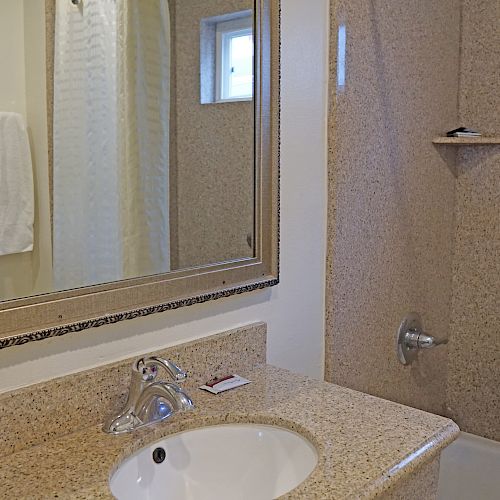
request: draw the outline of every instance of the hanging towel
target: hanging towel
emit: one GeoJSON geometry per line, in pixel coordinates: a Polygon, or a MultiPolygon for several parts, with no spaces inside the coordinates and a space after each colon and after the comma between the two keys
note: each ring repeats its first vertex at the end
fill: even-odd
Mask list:
{"type": "Polygon", "coordinates": [[[33,172],[29,142],[25,123],[23,118],[20,114],[8,112],[0,112],[0,256],[9,254],[33,251],[34,199],[33,172]]]}

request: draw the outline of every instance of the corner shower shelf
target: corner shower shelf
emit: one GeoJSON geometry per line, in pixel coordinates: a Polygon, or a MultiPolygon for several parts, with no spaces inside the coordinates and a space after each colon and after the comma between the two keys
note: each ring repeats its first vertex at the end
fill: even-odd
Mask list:
{"type": "Polygon", "coordinates": [[[433,139],[433,144],[442,145],[467,146],[478,145],[500,145],[500,136],[492,137],[482,137],[438,137],[433,139]]]}

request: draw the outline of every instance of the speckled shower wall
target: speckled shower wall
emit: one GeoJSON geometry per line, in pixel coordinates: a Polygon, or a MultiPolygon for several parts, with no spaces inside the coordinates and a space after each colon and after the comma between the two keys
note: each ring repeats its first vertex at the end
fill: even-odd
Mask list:
{"type": "Polygon", "coordinates": [[[460,13],[457,0],[426,1],[396,0],[331,0],[331,65],[329,131],[329,191],[326,329],[326,379],[338,384],[436,413],[445,412],[446,348],[433,350],[411,367],[402,367],[395,354],[395,333],[404,315],[411,310],[421,312],[427,330],[441,338],[448,335],[451,296],[454,188],[455,179],[449,166],[432,143],[433,137],[455,126],[457,115],[460,13]],[[346,28],[346,62],[344,87],[337,79],[337,32],[343,24],[346,28]]]}
{"type": "Polygon", "coordinates": [[[175,150],[171,164],[172,201],[171,210],[172,268],[176,269],[240,258],[253,256],[253,247],[247,243],[248,236],[253,239],[254,223],[254,138],[253,134],[254,116],[253,102],[201,103],[200,78],[200,24],[203,19],[254,9],[252,0],[171,0],[174,16],[174,45],[175,71],[173,76],[175,116],[172,121],[176,133],[172,146],[175,150]]]}
{"type": "MultiPolygon", "coordinates": [[[[460,147],[457,157],[456,203],[455,210],[455,241],[451,332],[449,349],[447,398],[448,414],[457,421],[462,430],[500,441],[500,173],[500,146],[460,147]]],[[[460,85],[460,123],[478,129],[485,135],[500,136],[500,0],[463,0],[460,85]]]]}
{"type": "Polygon", "coordinates": [[[500,135],[498,83],[500,79],[499,0],[391,1],[331,0],[331,67],[329,127],[329,239],[327,277],[326,380],[454,418],[465,431],[500,440],[500,355],[500,146],[466,147],[432,146],[432,139],[459,124],[478,128],[486,135],[500,135]],[[402,367],[395,357],[394,334],[404,313],[411,310],[421,312],[427,331],[438,337],[450,336],[450,345],[424,353],[412,367],[402,367]],[[346,51],[345,86],[338,79],[338,28],[346,25],[346,51]]]}

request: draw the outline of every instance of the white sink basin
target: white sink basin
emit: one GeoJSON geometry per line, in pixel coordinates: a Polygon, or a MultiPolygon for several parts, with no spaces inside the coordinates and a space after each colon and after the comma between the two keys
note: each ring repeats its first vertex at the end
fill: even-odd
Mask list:
{"type": "Polygon", "coordinates": [[[124,461],[110,479],[111,492],[120,500],[158,499],[193,500],[234,500],[238,499],[271,500],[293,489],[308,477],[317,463],[317,452],[311,443],[296,433],[277,427],[253,424],[228,424],[201,428],[176,434],[143,449],[124,461]],[[159,464],[154,459],[160,461],[163,454],[158,448],[163,448],[166,458],[159,464]]]}

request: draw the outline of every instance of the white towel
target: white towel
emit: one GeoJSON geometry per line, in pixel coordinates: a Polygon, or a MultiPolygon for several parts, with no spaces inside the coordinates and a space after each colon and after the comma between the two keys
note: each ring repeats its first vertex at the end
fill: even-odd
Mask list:
{"type": "Polygon", "coordinates": [[[28,136],[24,119],[20,114],[8,112],[0,112],[0,256],[9,254],[33,251],[34,197],[33,170],[28,136]]]}

